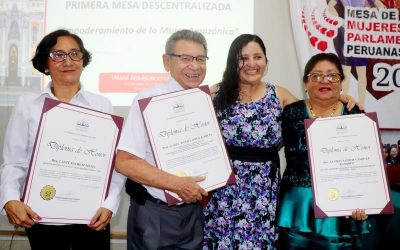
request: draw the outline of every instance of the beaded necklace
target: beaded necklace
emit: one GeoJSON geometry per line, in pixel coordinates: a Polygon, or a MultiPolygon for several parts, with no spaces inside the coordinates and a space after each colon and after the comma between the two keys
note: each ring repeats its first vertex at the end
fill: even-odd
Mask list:
{"type": "Polygon", "coordinates": [[[312,107],[311,103],[308,99],[308,103],[307,101],[309,107],[310,113],[313,118],[331,117],[336,113],[337,102],[330,107],[328,108],[333,110],[332,111],[329,115],[324,116],[315,114],[312,107]]]}

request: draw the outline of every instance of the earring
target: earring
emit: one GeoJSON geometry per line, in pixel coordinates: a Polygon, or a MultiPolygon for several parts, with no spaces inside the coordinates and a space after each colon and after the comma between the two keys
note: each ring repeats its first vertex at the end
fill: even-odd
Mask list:
{"type": "Polygon", "coordinates": [[[45,69],[44,72],[46,74],[50,73],[49,72],[48,69],[45,69]]]}

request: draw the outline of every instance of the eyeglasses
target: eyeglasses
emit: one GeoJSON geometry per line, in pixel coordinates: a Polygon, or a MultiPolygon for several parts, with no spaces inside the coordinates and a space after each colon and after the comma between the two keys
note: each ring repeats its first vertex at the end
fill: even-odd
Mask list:
{"type": "Polygon", "coordinates": [[[205,65],[207,61],[209,58],[206,56],[196,56],[198,57],[187,55],[181,55],[170,53],[171,54],[167,54],[167,55],[175,57],[178,57],[180,62],[184,64],[188,64],[192,62],[194,61],[192,60],[196,60],[197,63],[203,65],[205,65]]]}
{"type": "Polygon", "coordinates": [[[321,82],[326,79],[328,82],[332,83],[336,83],[340,81],[342,77],[342,75],[338,73],[331,73],[326,75],[319,73],[311,73],[307,75],[311,81],[316,82],[321,82]]]}
{"type": "Polygon", "coordinates": [[[76,61],[81,61],[84,55],[83,52],[82,52],[78,50],[71,50],[70,52],[66,52],[61,50],[56,50],[58,51],[53,51],[49,53],[49,56],[53,61],[57,62],[61,62],[65,60],[66,60],[67,56],[69,56],[71,60],[76,61]]]}

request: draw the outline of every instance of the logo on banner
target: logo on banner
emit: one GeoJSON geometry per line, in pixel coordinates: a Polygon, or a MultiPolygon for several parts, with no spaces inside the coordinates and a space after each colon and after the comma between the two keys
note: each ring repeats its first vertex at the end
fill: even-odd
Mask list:
{"type": "MultiPolygon", "coordinates": [[[[311,0],[290,1],[293,32],[299,57],[305,67],[305,63],[312,55],[322,52],[329,52],[337,54],[341,61],[345,75],[345,79],[342,84],[343,94],[349,94],[356,98],[357,102],[368,111],[377,111],[380,117],[384,116],[393,120],[393,114],[385,114],[384,105],[393,106],[395,102],[400,96],[400,0],[361,0],[355,1],[329,0],[325,1],[311,0]]],[[[397,126],[390,125],[389,128],[400,128],[400,120],[397,126]]]]}

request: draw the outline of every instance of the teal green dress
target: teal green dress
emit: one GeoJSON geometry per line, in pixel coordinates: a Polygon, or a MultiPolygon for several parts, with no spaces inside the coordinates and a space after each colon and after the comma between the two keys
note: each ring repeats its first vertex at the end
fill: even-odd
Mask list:
{"type": "MultiPolygon", "coordinates": [[[[341,217],[333,217],[316,219],[314,215],[313,202],[306,138],[305,135],[304,119],[310,118],[304,101],[299,101],[285,107],[282,116],[282,134],[285,147],[286,167],[281,184],[279,213],[278,216],[278,224],[280,228],[279,243],[279,249],[362,249],[362,239],[363,235],[369,233],[370,219],[363,221],[358,221],[341,217]]],[[[343,106],[342,115],[361,113],[361,111],[356,107],[349,112],[343,106]]]]}

